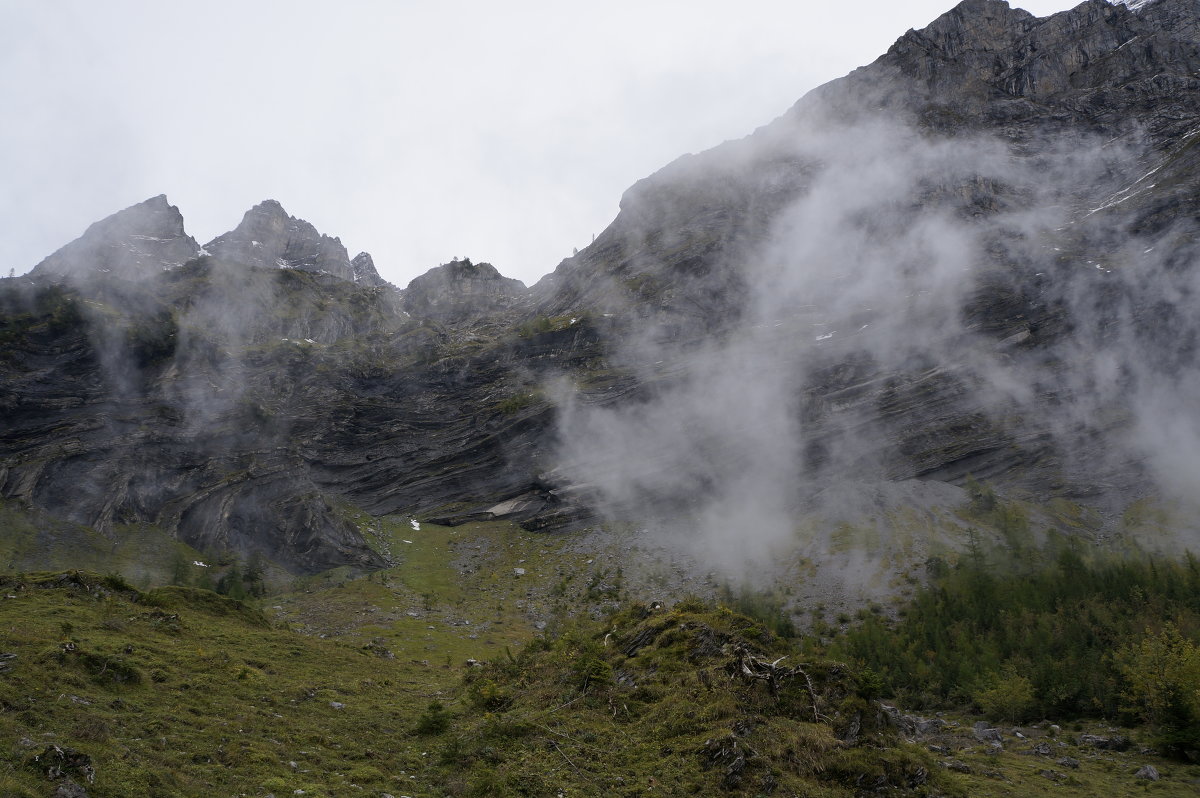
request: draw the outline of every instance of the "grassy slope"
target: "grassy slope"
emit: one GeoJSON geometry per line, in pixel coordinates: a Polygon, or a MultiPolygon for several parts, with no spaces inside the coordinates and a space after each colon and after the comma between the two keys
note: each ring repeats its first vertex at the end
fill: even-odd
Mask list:
{"type": "MultiPolygon", "coordinates": [[[[26,761],[53,744],[88,754],[98,774],[88,789],[92,796],[288,794],[342,795],[543,794],[641,794],[646,784],[660,784],[659,794],[677,794],[721,783],[728,765],[712,768],[697,747],[741,715],[763,721],[752,743],[774,757],[789,714],[808,712],[791,684],[784,712],[765,710],[780,703],[749,684],[736,691],[710,690],[693,681],[697,662],[720,683],[721,646],[745,635],[767,641],[750,621],[732,615],[695,612],[650,618],[658,637],[630,673],[614,677],[609,658],[622,655],[602,645],[604,626],[561,637],[560,642],[495,664],[469,670],[469,684],[459,685],[462,668],[429,668],[406,650],[389,659],[378,651],[274,628],[255,610],[204,591],[171,587],[140,595],[114,579],[72,572],[6,579],[0,619],[16,667],[6,675],[0,737],[8,742],[6,767],[0,769],[0,794],[48,795],[53,785],[26,761]],[[424,736],[415,732],[416,720],[435,696],[449,704],[449,730],[424,736]],[[695,623],[696,635],[672,636],[671,629],[681,622],[695,623]],[[696,662],[685,660],[701,637],[709,648],[696,662]],[[737,705],[748,699],[764,705],[747,714],[737,705]]],[[[811,723],[797,732],[826,753],[837,751],[828,728],[811,723]]],[[[630,615],[626,639],[648,623],[630,615]]]]}
{"type": "Polygon", "coordinates": [[[463,712],[445,733],[438,756],[443,769],[443,790],[450,795],[555,795],[618,796],[755,794],[849,796],[856,782],[884,786],[898,794],[962,794],[921,749],[900,743],[857,694],[852,671],[832,663],[806,663],[816,696],[810,694],[804,677],[781,662],[777,690],[741,671],[742,649],[760,657],[750,667],[762,667],[786,655],[790,648],[747,617],[688,601],[670,610],[654,612],[636,606],[603,622],[574,628],[552,642],[535,645],[512,660],[494,662],[468,672],[463,712]],[[862,723],[860,745],[844,744],[837,739],[854,717],[862,723]]]}
{"type": "MultiPolygon", "coordinates": [[[[854,671],[817,662],[804,665],[814,682],[820,722],[814,722],[811,697],[799,677],[782,680],[779,692],[729,671],[739,644],[784,668],[801,662],[795,651],[748,618],[689,602],[658,614],[631,609],[598,623],[566,624],[559,636],[474,667],[435,661],[426,647],[482,645],[480,640],[456,638],[459,627],[438,627],[407,639],[397,633],[381,646],[362,646],[368,631],[326,640],[272,624],[254,609],[198,589],[166,588],[145,593],[122,589],[119,580],[83,574],[4,577],[0,597],[1,650],[18,655],[13,670],[0,676],[1,795],[51,796],[55,784],[24,763],[53,744],[87,753],[97,771],[89,796],[170,795],[383,795],[758,795],[773,784],[775,795],[852,795],[866,785],[890,784],[896,794],[995,795],[1194,795],[1200,769],[1131,753],[1102,752],[1070,745],[1054,753],[1081,760],[1077,771],[1023,751],[1032,744],[1008,738],[1004,752],[992,753],[965,733],[938,736],[952,754],[933,756],[921,745],[904,745],[860,696],[854,671]],[[416,726],[435,698],[446,706],[444,721],[419,735],[416,726]],[[1150,761],[1165,777],[1153,786],[1134,779],[1133,770],[1150,761]],[[861,712],[860,745],[847,746],[836,739],[861,712]],[[971,774],[952,773],[938,764],[953,758],[968,764],[971,774]]],[[[365,578],[309,595],[335,599],[379,588],[365,578]]]]}
{"type": "Polygon", "coordinates": [[[376,651],[275,628],[256,611],[205,591],[170,587],[146,594],[111,590],[98,576],[82,574],[59,585],[36,576],[4,581],[0,617],[4,650],[17,655],[0,700],[0,737],[7,750],[0,771],[0,795],[49,795],[48,782],[22,763],[52,743],[89,753],[97,773],[91,796],[289,794],[301,788],[311,794],[364,794],[359,790],[433,794],[420,783],[426,764],[411,728],[417,709],[457,681],[457,674],[414,666],[404,658],[386,659],[376,651]]]}
{"type": "Polygon", "coordinates": [[[9,571],[62,569],[80,567],[85,563],[91,569],[103,572],[118,572],[137,585],[161,584],[170,579],[173,565],[178,558],[189,562],[204,556],[160,530],[150,525],[121,525],[110,539],[88,527],[55,519],[40,511],[30,509],[15,501],[0,500],[0,572],[9,571]]]}
{"type": "Polygon", "coordinates": [[[417,658],[435,665],[460,664],[467,658],[485,659],[526,644],[540,627],[553,627],[574,613],[598,611],[598,601],[617,598],[617,591],[602,595],[589,588],[604,571],[603,557],[573,550],[570,538],[528,532],[509,522],[475,523],[452,528],[423,523],[415,531],[406,517],[390,516],[363,523],[375,545],[396,564],[361,578],[338,571],[296,580],[291,591],[266,602],[272,618],[306,633],[341,638],[363,644],[372,640],[402,646],[417,658]]]}
{"type": "MultiPolygon", "coordinates": [[[[990,752],[966,734],[946,740],[947,756],[892,744],[884,752],[845,748],[835,741],[836,725],[813,723],[803,708],[780,709],[749,685],[704,683],[700,671],[718,672],[728,660],[720,653],[695,662],[686,634],[627,657],[602,641],[627,638],[645,619],[604,613],[629,597],[678,599],[681,591],[715,585],[636,573],[643,558],[622,542],[528,533],[507,522],[413,529],[408,518],[355,519],[396,565],[366,577],[342,571],[277,582],[289,590],[261,601],[262,617],[204,591],[170,588],[146,596],[106,589],[98,576],[83,579],[99,591],[70,586],[18,590],[10,577],[0,597],[0,651],[18,654],[14,670],[0,674],[0,795],[52,795],[53,784],[22,763],[52,743],[89,753],[98,772],[91,796],[156,795],[396,795],[655,795],[727,792],[721,748],[701,753],[708,740],[727,740],[740,720],[756,753],[732,794],[758,795],[774,780],[776,795],[839,795],[864,772],[894,774],[914,765],[935,773],[935,788],[947,794],[994,795],[1195,794],[1200,769],[1137,754],[1102,752],[1071,746],[1061,752],[1082,762],[1078,771],[1023,752],[1027,746],[1010,737],[1001,753],[990,752]],[[434,698],[447,705],[446,730],[418,735],[414,728],[434,698]],[[597,654],[599,680],[583,690],[579,660],[597,654]],[[1150,761],[1165,777],[1153,785],[1133,779],[1133,770],[1150,761]],[[557,643],[521,653],[543,625],[557,643]],[[940,764],[954,757],[970,766],[967,774],[946,771],[940,764]],[[494,661],[482,669],[464,669],[467,658],[494,661]]],[[[763,654],[784,654],[785,644],[734,627],[736,615],[703,613],[692,620],[750,640],[763,654]]],[[[151,532],[144,545],[165,570],[176,544],[151,532]]],[[[834,679],[827,695],[848,698],[854,687],[834,679]]],[[[14,550],[25,537],[13,533],[0,541],[14,550]]],[[[140,585],[158,581],[149,569],[140,585]]],[[[7,525],[20,534],[19,517],[7,525]]]]}

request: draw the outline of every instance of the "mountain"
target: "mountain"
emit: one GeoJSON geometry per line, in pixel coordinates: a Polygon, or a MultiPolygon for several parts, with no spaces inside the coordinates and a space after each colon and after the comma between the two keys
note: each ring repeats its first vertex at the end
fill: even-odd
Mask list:
{"type": "Polygon", "coordinates": [[[152,278],[155,272],[176,267],[197,256],[201,249],[185,231],[182,216],[177,208],[168,204],[164,194],[128,208],[92,225],[80,238],[62,248],[35,266],[32,276],[69,275],[75,276],[111,274],[128,279],[152,278]]]}
{"type": "Polygon", "coordinates": [[[903,483],[940,505],[947,499],[937,486],[982,479],[1039,503],[1060,500],[1089,504],[1111,532],[1120,530],[1122,512],[1148,497],[1189,492],[1195,331],[1188,306],[1196,248],[1196,6],[1164,0],[1131,8],[1096,0],[1042,20],[998,1],[969,0],[920,31],[909,31],[879,60],[808,94],[782,117],[748,137],[675,162],[627,191],[617,219],[587,250],[558,266],[543,306],[552,314],[599,308],[631,318],[631,358],[684,365],[652,399],[615,414],[585,410],[571,421],[583,434],[566,438],[579,478],[597,485],[608,504],[643,517],[667,499],[667,519],[686,506],[690,524],[711,525],[716,537],[744,518],[788,536],[799,493],[849,499],[838,486],[865,482],[867,493],[887,493],[903,483]]]}
{"type": "Polygon", "coordinates": [[[216,257],[254,267],[299,269],[305,271],[330,274],[345,280],[375,287],[383,283],[369,254],[361,252],[352,262],[340,240],[321,234],[308,222],[289,216],[277,201],[266,200],[248,211],[235,229],[215,239],[205,246],[205,250],[216,257]]]}
{"type": "Polygon", "coordinates": [[[781,565],[780,546],[798,547],[802,561],[840,564],[837,590],[879,592],[912,562],[964,547],[973,507],[1006,500],[1024,507],[1024,528],[1139,546],[1190,544],[1198,531],[1183,512],[1149,530],[1141,522],[1192,496],[1200,438],[1195,289],[1200,171],[1200,6],[1179,0],[1117,5],[1095,0],[1043,19],[996,0],[966,0],[920,31],[908,31],[877,61],[815,90],[751,136],[675,161],[627,190],[613,224],[532,288],[468,259],[438,266],[400,291],[381,280],[369,255],[356,256],[270,199],[251,209],[236,228],[200,248],[162,196],[102,220],[25,276],[1,281],[0,494],[114,539],[147,524],[201,551],[261,554],[295,573],[385,564],[361,517],[394,514],[447,523],[503,517],[545,531],[628,524],[717,566],[781,565]]]}
{"type": "Polygon", "coordinates": [[[411,315],[448,322],[471,322],[517,305],[527,292],[523,282],[502,276],[493,265],[486,263],[474,264],[469,259],[457,260],[432,269],[411,281],[404,293],[403,306],[411,315]]]}

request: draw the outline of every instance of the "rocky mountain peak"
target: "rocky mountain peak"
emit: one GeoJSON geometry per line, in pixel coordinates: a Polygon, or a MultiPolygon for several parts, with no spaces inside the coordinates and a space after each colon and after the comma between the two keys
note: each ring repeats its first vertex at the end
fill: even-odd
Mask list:
{"type": "Polygon", "coordinates": [[[447,321],[455,321],[508,308],[527,293],[526,286],[521,281],[503,276],[492,264],[484,262],[474,263],[468,258],[441,265],[412,280],[404,292],[403,307],[412,315],[447,321]]]}
{"type": "Polygon", "coordinates": [[[352,259],[350,263],[353,281],[368,285],[381,285],[385,282],[380,276],[369,253],[361,252],[352,259]]]}
{"type": "Polygon", "coordinates": [[[77,278],[111,274],[128,279],[134,279],[177,266],[196,256],[200,248],[194,239],[185,232],[183,218],[177,207],[170,205],[165,195],[159,195],[120,211],[89,226],[82,236],[61,248],[38,264],[33,271],[34,275],[68,276],[77,278]]]}
{"type": "Polygon", "coordinates": [[[250,209],[236,228],[206,244],[205,248],[212,256],[263,268],[290,268],[313,272],[324,272],[346,280],[355,281],[355,274],[346,249],[339,239],[322,234],[309,222],[289,215],[277,201],[268,199],[250,209]]]}
{"type": "Polygon", "coordinates": [[[1126,0],[1125,6],[1158,29],[1169,32],[1194,42],[1200,40],[1200,5],[1190,0],[1126,0]]]}
{"type": "Polygon", "coordinates": [[[921,30],[909,30],[878,60],[809,94],[788,115],[797,120],[816,107],[852,115],[865,108],[899,113],[922,126],[949,132],[966,127],[992,129],[998,126],[1033,125],[1045,131],[1083,124],[1118,136],[1124,120],[1140,117],[1145,131],[1157,146],[1186,133],[1180,121],[1192,115],[1186,106],[1200,87],[1200,5],[1191,0],[1153,0],[1130,3],[1088,0],[1068,10],[1039,19],[1000,0],[965,0],[921,30]]]}
{"type": "Polygon", "coordinates": [[[920,31],[909,31],[904,38],[918,38],[928,46],[936,47],[947,58],[957,58],[970,51],[993,52],[1006,49],[1040,21],[1026,10],[1011,7],[1003,0],[964,0],[920,31]]]}
{"type": "Polygon", "coordinates": [[[1072,9],[1042,19],[1001,0],[965,0],[923,29],[907,31],[876,64],[897,67],[907,80],[914,79],[935,95],[954,94],[988,103],[1016,97],[1042,100],[1072,90],[1077,91],[1107,56],[1137,35],[1139,28],[1145,28],[1128,8],[1101,0],[1089,0],[1072,9]]]}

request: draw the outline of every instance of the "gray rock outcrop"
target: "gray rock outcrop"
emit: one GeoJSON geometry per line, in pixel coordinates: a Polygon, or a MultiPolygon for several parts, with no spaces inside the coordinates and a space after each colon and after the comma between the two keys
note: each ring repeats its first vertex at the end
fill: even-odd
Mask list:
{"type": "Polygon", "coordinates": [[[63,247],[36,265],[31,274],[36,277],[66,277],[78,280],[98,279],[106,275],[133,280],[154,277],[158,272],[177,267],[197,256],[200,249],[196,242],[184,229],[184,220],[178,209],[169,204],[165,195],[159,195],[125,209],[91,225],[82,236],[63,247]]]}
{"type": "Polygon", "coordinates": [[[353,282],[358,278],[379,278],[369,257],[358,256],[358,268],[353,266],[346,250],[339,239],[319,233],[310,223],[289,215],[276,200],[266,200],[246,212],[241,223],[233,230],[218,237],[203,247],[210,255],[232,262],[263,268],[282,268],[329,274],[353,282]]]}
{"type": "Polygon", "coordinates": [[[512,308],[527,295],[526,287],[521,281],[503,276],[491,263],[474,263],[469,259],[456,260],[430,270],[411,281],[404,291],[402,303],[405,310],[415,317],[428,318],[451,323],[483,318],[512,308]]]}

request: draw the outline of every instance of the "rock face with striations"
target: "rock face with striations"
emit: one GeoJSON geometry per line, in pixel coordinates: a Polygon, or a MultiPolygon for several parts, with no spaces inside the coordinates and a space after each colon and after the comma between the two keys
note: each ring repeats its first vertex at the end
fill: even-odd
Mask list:
{"type": "MultiPolygon", "coordinates": [[[[672,163],[626,191],[618,217],[594,242],[528,291],[487,264],[458,261],[431,270],[398,294],[380,280],[372,262],[267,201],[198,257],[177,213],[161,197],[102,221],[24,278],[1,282],[0,493],[109,532],[128,522],[155,523],[204,550],[262,551],[296,571],[379,563],[344,507],[446,520],[511,517],[537,529],[569,527],[600,514],[636,522],[682,520],[717,549],[750,522],[792,540],[796,515],[822,503],[871,505],[893,525],[901,502],[937,527],[974,478],[1034,502],[1077,501],[1096,535],[1122,531],[1124,510],[1170,492],[1194,493],[1194,452],[1200,449],[1200,318],[1193,308],[1200,243],[1200,6],[1191,0],[1114,4],[1095,0],[1043,19],[993,0],[966,0],[922,30],[906,32],[879,60],[810,93],[778,119],[745,138],[672,163]],[[137,284],[103,279],[63,286],[54,277],[69,271],[144,276],[137,284]]],[[[1079,524],[1049,515],[1040,521],[1076,535],[1079,524]]]]}
{"type": "Polygon", "coordinates": [[[411,315],[448,322],[459,322],[471,319],[478,319],[510,309],[527,294],[526,286],[518,280],[505,277],[490,263],[474,263],[469,259],[457,260],[439,266],[412,280],[404,291],[403,306],[411,315]]]}
{"type": "MultiPolygon", "coordinates": [[[[260,554],[296,572],[314,572],[341,565],[376,567],[386,564],[345,516],[345,502],[378,513],[443,507],[470,496],[493,504],[529,490],[530,460],[545,408],[499,409],[496,399],[525,386],[507,368],[520,346],[482,350],[467,361],[441,353],[451,342],[437,318],[412,319],[400,309],[400,293],[380,279],[366,253],[347,263],[341,245],[269,202],[251,211],[236,230],[219,238],[202,253],[137,281],[110,279],[63,282],[51,271],[0,282],[0,334],[9,345],[0,358],[0,493],[112,537],[127,523],[154,524],[203,552],[260,554]]],[[[63,252],[89,252],[93,239],[117,250],[147,234],[145,225],[113,224],[109,219],[63,252]]],[[[495,276],[500,294],[465,290],[472,307],[496,306],[518,282],[495,276]]]]}
{"type": "Polygon", "coordinates": [[[205,250],[216,257],[257,267],[297,269],[317,273],[324,272],[352,282],[363,281],[371,286],[382,283],[368,254],[362,253],[352,262],[340,240],[320,233],[308,222],[288,215],[276,200],[267,200],[250,209],[236,228],[205,245],[205,250]]]}
{"type": "Polygon", "coordinates": [[[570,481],[594,487],[605,505],[642,517],[659,505],[669,517],[708,492],[699,515],[762,517],[764,503],[782,528],[797,511],[796,496],[850,479],[962,484],[973,476],[1042,500],[1059,497],[1092,504],[1114,517],[1139,498],[1195,489],[1178,484],[1178,470],[1194,440],[1175,437],[1195,424],[1190,386],[1200,380],[1195,313],[1188,305],[1200,237],[1199,6],[1189,0],[1160,0],[1131,7],[1095,0],[1043,19],[996,0],[966,0],[922,30],[908,32],[879,60],[810,93],[780,118],[747,138],[679,159],[627,191],[614,224],[534,289],[543,313],[569,315],[600,308],[622,322],[622,335],[641,342],[640,358],[691,365],[656,383],[657,400],[581,394],[579,411],[567,438],[570,481]],[[613,447],[612,414],[643,432],[613,447]],[[691,431],[668,440],[643,433],[650,422],[691,431]],[[751,435],[763,423],[792,431],[783,436],[751,435]],[[628,466],[642,457],[653,464],[644,471],[628,466]]]}
{"type": "Polygon", "coordinates": [[[52,275],[80,278],[95,277],[106,274],[129,279],[152,277],[158,272],[175,267],[197,256],[200,249],[195,240],[185,232],[182,215],[176,207],[169,205],[164,194],[120,211],[90,226],[81,237],[60,249],[37,265],[32,273],[37,276],[52,275]]]}
{"type": "Polygon", "coordinates": [[[378,286],[387,284],[379,274],[370,255],[365,252],[361,252],[350,261],[350,278],[352,282],[368,286],[378,286]]]}

